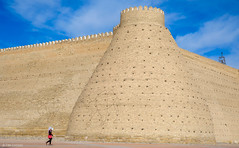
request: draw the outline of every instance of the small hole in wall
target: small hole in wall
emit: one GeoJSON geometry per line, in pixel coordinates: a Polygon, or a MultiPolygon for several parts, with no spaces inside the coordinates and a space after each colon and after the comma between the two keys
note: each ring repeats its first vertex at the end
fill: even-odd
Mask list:
{"type": "Polygon", "coordinates": [[[129,31],[126,32],[129,33],[129,31]]]}

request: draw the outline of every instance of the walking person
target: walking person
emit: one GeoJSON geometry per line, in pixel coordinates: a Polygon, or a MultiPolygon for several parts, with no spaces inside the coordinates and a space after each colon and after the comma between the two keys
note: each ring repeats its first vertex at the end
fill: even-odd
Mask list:
{"type": "Polygon", "coordinates": [[[51,127],[49,127],[48,132],[48,137],[49,139],[46,143],[47,146],[48,142],[49,142],[51,146],[52,137],[53,139],[53,133],[52,135],[53,128],[51,127]]]}

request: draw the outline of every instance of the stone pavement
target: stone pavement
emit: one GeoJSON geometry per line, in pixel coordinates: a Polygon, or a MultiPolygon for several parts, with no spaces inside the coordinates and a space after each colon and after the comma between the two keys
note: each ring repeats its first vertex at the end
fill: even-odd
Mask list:
{"type": "Polygon", "coordinates": [[[206,145],[188,144],[152,144],[132,143],[110,143],[90,142],[72,142],[55,140],[54,142],[54,138],[52,142],[53,144],[51,145],[47,145],[46,147],[45,143],[47,140],[42,140],[18,139],[0,139],[0,148],[15,148],[24,147],[29,148],[42,147],[59,148],[76,148],[74,147],[81,148],[186,148],[235,148],[239,148],[239,145],[232,144],[230,145],[226,144],[210,145],[206,145]]]}

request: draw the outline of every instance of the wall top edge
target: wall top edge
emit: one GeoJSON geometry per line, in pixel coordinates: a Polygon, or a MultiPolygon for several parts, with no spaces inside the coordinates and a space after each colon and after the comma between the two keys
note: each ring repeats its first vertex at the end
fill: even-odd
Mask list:
{"type": "Polygon", "coordinates": [[[154,9],[151,5],[150,7],[146,6],[143,7],[141,6],[137,7],[132,7],[122,10],[121,13],[122,14],[129,12],[136,11],[150,11],[163,14],[164,16],[164,10],[163,12],[160,8],[154,7],[154,9]]]}
{"type": "Polygon", "coordinates": [[[91,35],[83,36],[72,38],[60,40],[51,41],[42,43],[38,43],[29,45],[25,45],[21,46],[11,47],[0,49],[0,53],[3,53],[9,51],[15,51],[15,50],[31,48],[36,47],[47,46],[61,43],[65,42],[69,42],[82,41],[91,39],[102,38],[110,36],[114,35],[113,34],[113,32],[107,32],[103,33],[93,34],[91,35]]]}

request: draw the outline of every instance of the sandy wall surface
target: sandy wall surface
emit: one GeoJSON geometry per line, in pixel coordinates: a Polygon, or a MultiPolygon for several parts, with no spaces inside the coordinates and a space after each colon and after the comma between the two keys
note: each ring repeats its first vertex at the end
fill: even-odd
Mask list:
{"type": "Polygon", "coordinates": [[[87,82],[103,54],[110,43],[112,36],[108,36],[104,37],[82,41],[61,43],[53,45],[21,50],[6,52],[0,55],[0,135],[45,135],[49,126],[51,126],[55,128],[58,135],[64,136],[72,109],[77,99],[87,82]]]}

